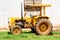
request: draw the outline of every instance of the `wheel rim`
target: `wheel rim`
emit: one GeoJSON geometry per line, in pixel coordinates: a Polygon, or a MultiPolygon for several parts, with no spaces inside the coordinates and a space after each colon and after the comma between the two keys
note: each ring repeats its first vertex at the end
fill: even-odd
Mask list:
{"type": "Polygon", "coordinates": [[[20,34],[21,32],[20,28],[16,27],[17,28],[14,28],[12,33],[16,35],[20,34]]]}
{"type": "Polygon", "coordinates": [[[43,23],[39,25],[39,28],[41,32],[45,32],[48,28],[48,25],[45,23],[43,23]]]}

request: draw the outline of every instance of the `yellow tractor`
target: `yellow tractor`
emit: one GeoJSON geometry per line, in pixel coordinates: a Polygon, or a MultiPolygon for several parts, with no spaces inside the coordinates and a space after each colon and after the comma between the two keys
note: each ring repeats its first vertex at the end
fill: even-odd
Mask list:
{"type": "MultiPolygon", "coordinates": [[[[27,14],[25,10],[24,13],[24,17],[23,15],[22,8],[21,11],[21,18],[15,17],[11,17],[9,20],[9,24],[8,22],[9,29],[11,33],[16,35],[21,34],[22,30],[22,28],[31,28],[32,31],[40,35],[47,35],[51,34],[52,30],[52,25],[49,20],[49,18],[50,17],[46,16],[45,9],[46,7],[50,7],[52,5],[46,4],[36,4],[32,5],[27,5],[23,8],[26,9],[30,9],[35,10],[35,8],[39,8],[40,12],[39,15],[34,15],[34,16],[30,14],[30,17],[26,16],[27,14]],[[42,16],[42,14],[43,14],[43,15],[42,16]]],[[[21,4],[21,6],[22,6],[22,5],[21,4]]]]}

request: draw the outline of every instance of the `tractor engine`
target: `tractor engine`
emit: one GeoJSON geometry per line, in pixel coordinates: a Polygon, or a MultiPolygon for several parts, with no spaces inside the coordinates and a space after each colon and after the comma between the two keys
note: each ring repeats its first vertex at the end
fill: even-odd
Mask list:
{"type": "Polygon", "coordinates": [[[30,22],[26,22],[26,20],[21,21],[23,20],[15,20],[16,23],[14,24],[17,25],[21,26],[21,28],[31,28],[32,27],[32,23],[30,22]]]}

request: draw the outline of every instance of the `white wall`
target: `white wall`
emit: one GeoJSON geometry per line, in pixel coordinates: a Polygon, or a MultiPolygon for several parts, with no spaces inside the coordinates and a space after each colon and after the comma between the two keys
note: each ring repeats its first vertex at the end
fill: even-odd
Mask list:
{"type": "Polygon", "coordinates": [[[50,4],[51,4],[51,8],[47,8],[46,12],[47,14],[48,15],[49,15],[51,19],[49,20],[54,24],[52,25],[56,24],[60,24],[60,0],[42,0],[43,5],[44,3],[47,4],[45,3],[50,4]]]}
{"type": "Polygon", "coordinates": [[[8,18],[12,16],[20,16],[20,14],[21,2],[24,0],[0,0],[0,28],[3,27],[7,27],[8,25],[8,18]]]}

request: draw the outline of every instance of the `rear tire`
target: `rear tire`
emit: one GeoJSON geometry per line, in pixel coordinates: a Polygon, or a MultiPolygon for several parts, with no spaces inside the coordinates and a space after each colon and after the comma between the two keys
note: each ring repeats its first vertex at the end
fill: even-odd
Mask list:
{"type": "Polygon", "coordinates": [[[11,32],[12,34],[17,35],[21,34],[22,31],[20,26],[16,26],[11,28],[11,32]]]}
{"type": "Polygon", "coordinates": [[[52,24],[50,23],[51,22],[46,19],[41,19],[39,20],[38,21],[36,25],[36,33],[40,35],[49,35],[52,31],[52,24]]]}

